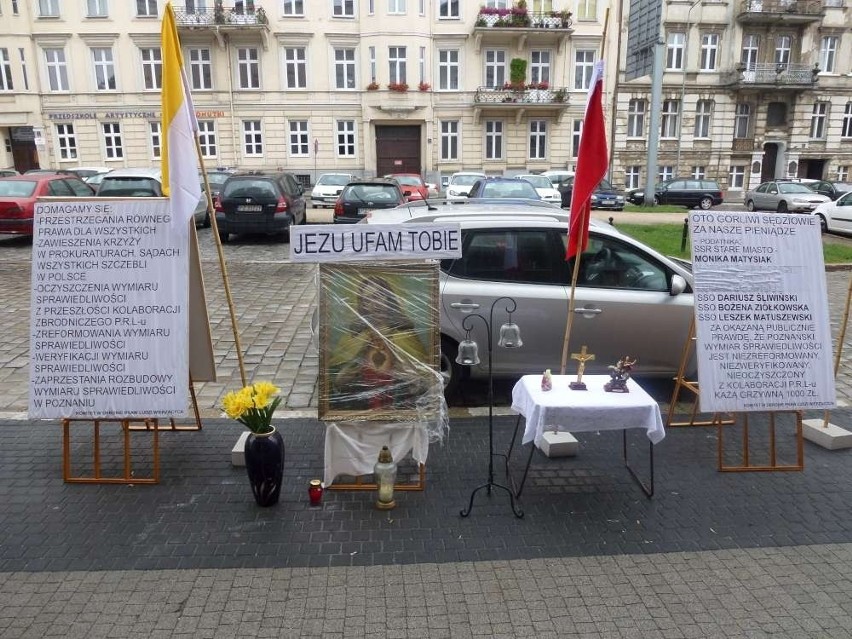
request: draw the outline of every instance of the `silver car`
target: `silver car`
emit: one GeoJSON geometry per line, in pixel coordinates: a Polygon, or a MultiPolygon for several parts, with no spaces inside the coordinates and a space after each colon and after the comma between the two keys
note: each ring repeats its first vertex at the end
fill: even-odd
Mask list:
{"type": "Polygon", "coordinates": [[[782,212],[811,212],[820,204],[831,201],[827,196],[816,193],[803,183],[780,181],[769,181],[761,184],[755,189],[747,192],[745,196],[746,207],[749,211],[762,210],[769,210],[782,212]]]}
{"type": "MultiPolygon", "coordinates": [[[[511,319],[519,326],[524,346],[514,349],[497,348],[494,337],[493,369],[495,376],[508,377],[542,373],[546,368],[559,373],[573,264],[565,259],[569,215],[544,204],[501,203],[493,200],[480,205],[471,201],[461,210],[439,211],[402,207],[369,217],[365,223],[458,222],[462,226],[462,259],[441,261],[440,287],[441,365],[449,395],[457,388],[468,371],[455,362],[459,342],[465,338],[464,319],[474,312],[488,318],[495,300],[508,295],[518,303],[511,319]]],[[[671,378],[678,370],[693,314],[692,276],[688,266],[664,256],[609,225],[592,222],[588,249],[582,254],[569,353],[579,352],[583,345],[596,359],[586,364],[586,373],[603,373],[625,355],[638,359],[637,373],[671,378]]],[[[487,377],[487,339],[483,321],[472,322],[472,337],[480,346],[482,363],[470,369],[471,376],[487,377]]],[[[494,305],[492,332],[497,336],[501,325],[509,319],[504,301],[494,305]]],[[[565,373],[576,374],[577,364],[570,360],[565,373]]]]}

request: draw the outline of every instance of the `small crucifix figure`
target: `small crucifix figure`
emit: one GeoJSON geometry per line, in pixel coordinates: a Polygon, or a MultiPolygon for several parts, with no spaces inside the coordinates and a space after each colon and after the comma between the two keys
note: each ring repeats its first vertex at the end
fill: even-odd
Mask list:
{"type": "Polygon", "coordinates": [[[583,345],[580,353],[575,353],[571,354],[570,358],[579,361],[577,379],[569,384],[569,388],[572,390],[587,390],[586,384],[582,382],[582,378],[584,371],[586,362],[594,360],[596,355],[588,353],[586,345],[583,345]]]}

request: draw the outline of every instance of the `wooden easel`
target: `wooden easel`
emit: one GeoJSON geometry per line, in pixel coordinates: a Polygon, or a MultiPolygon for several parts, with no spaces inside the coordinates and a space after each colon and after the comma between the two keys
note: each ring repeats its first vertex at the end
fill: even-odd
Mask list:
{"type": "Polygon", "coordinates": [[[62,420],[63,430],[63,480],[67,483],[136,484],[155,484],[159,482],[159,427],[157,419],[149,418],[105,419],[70,419],[66,418],[62,420]],[[101,437],[100,428],[102,423],[117,422],[121,424],[123,436],[123,472],[122,476],[104,477],[101,471],[101,437]],[[92,470],[92,476],[72,475],[70,436],[70,429],[71,423],[82,422],[93,423],[92,470]],[[130,439],[131,430],[149,430],[153,431],[152,448],[153,459],[151,477],[135,477],[131,459],[132,455],[130,439]],[[143,422],[143,427],[131,427],[132,422],[143,422]]]}
{"type": "Polygon", "coordinates": [[[743,427],[742,450],[741,454],[742,464],[738,465],[725,465],[723,437],[724,427],[723,423],[717,423],[718,429],[718,470],[722,472],[802,471],[804,467],[804,450],[801,411],[769,411],[769,464],[752,464],[749,442],[749,413],[738,413],[737,416],[743,419],[743,427]],[[796,417],[796,442],[797,460],[795,464],[778,464],[776,445],[776,416],[782,413],[793,413],[796,417]]]}

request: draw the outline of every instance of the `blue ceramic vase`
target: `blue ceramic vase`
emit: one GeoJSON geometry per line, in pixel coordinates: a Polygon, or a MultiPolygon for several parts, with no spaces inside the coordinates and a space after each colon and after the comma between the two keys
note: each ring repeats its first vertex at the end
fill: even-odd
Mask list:
{"type": "Polygon", "coordinates": [[[263,434],[257,434],[251,433],[247,438],[244,452],[246,469],[255,499],[258,505],[264,507],[271,506],[278,502],[283,478],[283,470],[285,455],[285,447],[283,439],[280,433],[275,428],[271,433],[263,434]]]}

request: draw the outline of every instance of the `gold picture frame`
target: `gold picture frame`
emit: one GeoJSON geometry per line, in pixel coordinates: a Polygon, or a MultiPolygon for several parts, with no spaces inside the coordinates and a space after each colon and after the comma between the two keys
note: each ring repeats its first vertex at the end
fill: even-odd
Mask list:
{"type": "Polygon", "coordinates": [[[416,421],[424,409],[428,412],[430,394],[444,392],[440,380],[440,341],[437,263],[374,262],[353,264],[321,264],[319,295],[319,380],[318,417],[323,420],[416,421]]]}

